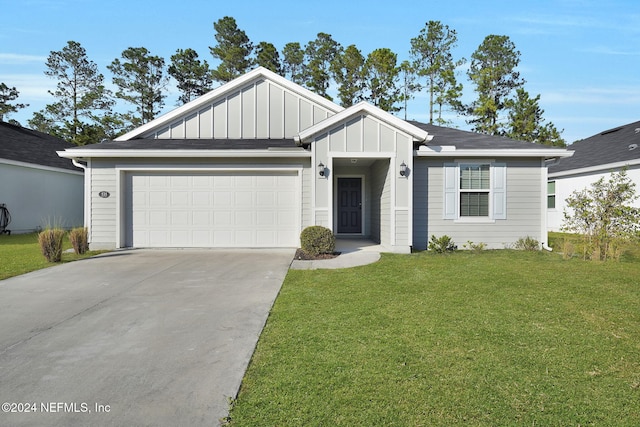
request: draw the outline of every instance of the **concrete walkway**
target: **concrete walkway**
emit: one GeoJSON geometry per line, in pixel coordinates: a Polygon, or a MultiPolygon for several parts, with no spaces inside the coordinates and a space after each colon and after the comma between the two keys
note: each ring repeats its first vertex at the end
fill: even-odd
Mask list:
{"type": "Polygon", "coordinates": [[[348,268],[370,264],[376,262],[380,259],[380,253],[388,251],[384,246],[365,239],[336,239],[336,252],[340,252],[340,255],[335,258],[323,260],[294,260],[290,268],[296,270],[325,269],[331,269],[348,268]]]}

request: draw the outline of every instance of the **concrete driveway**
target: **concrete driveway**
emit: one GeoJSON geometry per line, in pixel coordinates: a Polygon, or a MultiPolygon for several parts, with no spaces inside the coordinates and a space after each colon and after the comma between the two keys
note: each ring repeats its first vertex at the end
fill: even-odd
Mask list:
{"type": "Polygon", "coordinates": [[[191,425],[216,425],[228,412],[228,397],[235,397],[260,333],[292,259],[294,250],[137,250],[116,252],[31,273],[0,282],[0,402],[4,402],[0,418],[0,425],[84,426],[89,425],[191,425]]]}

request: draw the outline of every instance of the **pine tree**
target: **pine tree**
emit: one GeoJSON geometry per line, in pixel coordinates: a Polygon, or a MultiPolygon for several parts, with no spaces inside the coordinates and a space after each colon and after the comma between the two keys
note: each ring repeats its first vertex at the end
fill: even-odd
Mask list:
{"type": "Polygon", "coordinates": [[[57,80],[56,89],[48,92],[56,99],[56,102],[46,105],[45,109],[35,114],[33,119],[28,122],[33,127],[41,127],[48,128],[50,132],[77,145],[83,145],[98,142],[106,136],[101,131],[100,120],[105,116],[111,114],[111,107],[114,103],[110,92],[104,87],[104,76],[99,72],[96,64],[88,58],[86,51],[79,42],[69,41],[61,51],[51,51],[46,63],[45,75],[57,80]]]}
{"type": "Polygon", "coordinates": [[[195,50],[189,48],[187,49],[178,49],[175,54],[171,56],[171,64],[168,68],[168,72],[177,82],[177,86],[181,93],[179,101],[184,104],[208,92],[212,89],[213,82],[209,65],[206,60],[200,61],[195,50]]]}
{"type": "Polygon", "coordinates": [[[265,68],[278,74],[283,75],[283,68],[280,60],[280,56],[275,46],[271,43],[262,41],[258,44],[256,48],[256,64],[265,68]]]}
{"type": "Polygon", "coordinates": [[[253,50],[253,45],[244,31],[238,28],[236,21],[233,17],[225,16],[213,24],[216,33],[214,37],[218,44],[210,48],[211,55],[221,63],[213,71],[212,77],[216,82],[226,83],[246,73],[253,65],[251,58],[253,50]]]}
{"type": "Polygon", "coordinates": [[[364,65],[365,59],[355,45],[350,45],[342,53],[337,55],[331,67],[335,80],[338,85],[338,92],[341,104],[345,108],[355,104],[363,99],[363,92],[365,85],[364,65]]]}
{"type": "Polygon", "coordinates": [[[332,98],[327,92],[329,88],[331,79],[331,65],[337,56],[341,51],[341,45],[332,39],[331,35],[322,32],[317,34],[317,38],[307,44],[305,48],[306,66],[304,81],[307,87],[316,93],[332,101],[332,98]]]}
{"type": "Polygon", "coordinates": [[[136,109],[137,115],[132,112],[127,113],[126,120],[134,127],[144,124],[155,118],[164,105],[165,96],[164,92],[169,79],[165,74],[165,63],[163,58],[152,55],[145,47],[130,47],[122,52],[122,61],[117,58],[107,67],[113,74],[113,82],[118,88],[115,96],[134,105],[136,109]]]}
{"type": "Polygon", "coordinates": [[[374,105],[388,112],[396,112],[401,109],[396,105],[401,99],[401,91],[398,85],[398,81],[400,69],[397,65],[397,55],[388,48],[381,48],[373,51],[368,55],[365,64],[365,73],[367,80],[367,84],[368,94],[365,98],[374,105]]]}
{"type": "Polygon", "coordinates": [[[520,53],[508,36],[488,35],[472,56],[468,76],[475,85],[478,97],[471,105],[467,107],[468,113],[475,117],[467,122],[474,125],[474,130],[481,133],[492,135],[502,135],[505,131],[505,124],[500,119],[500,114],[508,107],[509,97],[516,88],[522,87],[524,83],[516,69],[520,61],[520,53]]]}
{"type": "Polygon", "coordinates": [[[283,58],[282,63],[284,76],[289,78],[293,82],[299,84],[304,84],[304,78],[303,68],[304,62],[304,52],[299,42],[290,42],[285,45],[282,52],[283,54],[283,58]]]}
{"type": "Polygon", "coordinates": [[[19,91],[14,87],[9,87],[4,83],[0,83],[0,121],[3,121],[6,116],[28,106],[28,104],[16,103],[11,103],[19,97],[19,91]]]}

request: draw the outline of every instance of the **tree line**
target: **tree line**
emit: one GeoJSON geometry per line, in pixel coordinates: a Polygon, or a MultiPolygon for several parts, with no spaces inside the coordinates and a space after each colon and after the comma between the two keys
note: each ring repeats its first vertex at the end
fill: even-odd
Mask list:
{"type": "MultiPolygon", "coordinates": [[[[218,65],[213,68],[192,49],[178,49],[167,66],[164,58],[152,54],[145,47],[130,47],[105,67],[111,72],[115,93],[105,87],[105,78],[80,43],[71,40],[59,51],[52,51],[47,59],[45,75],[57,81],[55,90],[49,92],[55,100],[33,115],[27,124],[33,129],[52,134],[79,145],[89,144],[116,137],[155,118],[164,106],[167,86],[171,77],[176,81],[179,94],[178,102],[184,104],[212,90],[214,85],[228,82],[260,65],[331,100],[330,89],[337,89],[337,102],[345,108],[365,100],[388,112],[397,113],[403,110],[407,119],[407,102],[422,90],[427,94],[429,123],[450,126],[446,113],[464,115],[475,132],[562,147],[566,143],[552,122],[545,122],[544,111],[539,107],[540,94],[532,97],[524,88],[525,81],[516,70],[520,61],[520,53],[507,35],[488,35],[471,56],[466,74],[477,96],[469,105],[461,102],[463,85],[459,80],[460,68],[468,61],[464,58],[454,58],[453,50],[457,45],[457,32],[439,21],[429,21],[410,42],[409,59],[398,63],[398,54],[387,48],[377,48],[365,56],[354,44],[344,47],[329,34],[320,32],[315,39],[303,45],[298,42],[287,43],[280,52],[271,42],[264,41],[254,44],[231,16],[226,16],[213,23],[216,44],[210,47],[210,54],[218,65]],[[126,114],[114,111],[117,99],[124,101],[131,108],[126,114]]],[[[27,106],[16,102],[20,91],[0,82],[0,119],[27,106]]]]}

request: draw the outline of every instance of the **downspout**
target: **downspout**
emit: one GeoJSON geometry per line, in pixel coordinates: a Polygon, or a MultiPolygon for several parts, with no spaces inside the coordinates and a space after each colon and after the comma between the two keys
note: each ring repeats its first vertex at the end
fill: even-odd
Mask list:
{"type": "Polygon", "coordinates": [[[542,161],[543,170],[544,170],[543,174],[542,185],[543,185],[542,192],[542,214],[543,231],[544,239],[541,239],[542,243],[541,247],[545,250],[550,252],[554,250],[548,245],[548,220],[547,222],[548,210],[547,204],[548,196],[547,192],[548,172],[548,166],[555,164],[560,158],[556,158],[549,164],[544,158],[542,161]]]}

